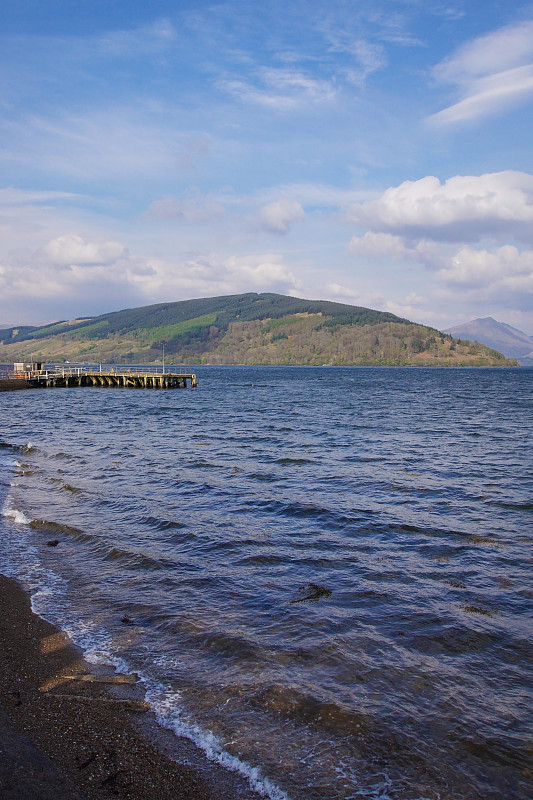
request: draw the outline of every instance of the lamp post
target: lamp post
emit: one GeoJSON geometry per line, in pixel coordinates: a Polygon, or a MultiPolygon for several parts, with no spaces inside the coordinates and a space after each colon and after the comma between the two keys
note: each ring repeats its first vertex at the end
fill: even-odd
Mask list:
{"type": "Polygon", "coordinates": [[[162,371],[164,375],[165,373],[165,343],[163,340],[162,345],[163,354],[162,371]]]}

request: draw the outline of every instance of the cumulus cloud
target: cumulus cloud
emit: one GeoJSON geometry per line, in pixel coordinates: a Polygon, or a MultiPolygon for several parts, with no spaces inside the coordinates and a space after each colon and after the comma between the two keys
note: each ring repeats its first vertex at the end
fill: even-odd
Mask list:
{"type": "Polygon", "coordinates": [[[395,299],[391,299],[390,295],[370,290],[356,290],[345,285],[333,282],[328,282],[324,286],[319,296],[336,301],[358,305],[392,313],[399,317],[421,322],[425,324],[448,319],[445,315],[439,319],[439,314],[433,310],[431,301],[428,297],[415,292],[408,292],[404,297],[400,296],[395,299]]]}
{"type": "Polygon", "coordinates": [[[280,235],[286,235],[289,231],[292,223],[305,219],[305,213],[300,203],[294,200],[286,199],[282,199],[263,206],[260,210],[258,215],[260,226],[266,231],[280,235]]]}
{"type": "Polygon", "coordinates": [[[503,295],[524,296],[533,294],[533,250],[519,251],[515,246],[505,245],[491,252],[484,249],[476,250],[468,246],[463,247],[454,255],[449,264],[437,273],[437,277],[450,286],[459,287],[465,290],[482,291],[485,296],[499,297],[503,295]]]}
{"type": "Polygon", "coordinates": [[[84,241],[79,235],[69,234],[52,239],[36,252],[37,260],[43,260],[60,267],[83,266],[88,267],[109,265],[121,259],[128,257],[128,252],[124,245],[113,241],[96,243],[84,241]]]}
{"type": "Polygon", "coordinates": [[[476,241],[484,236],[511,235],[526,241],[531,241],[533,234],[533,175],[515,171],[505,171],[477,176],[455,176],[442,183],[435,176],[428,176],[416,181],[407,181],[396,187],[389,188],[377,199],[351,205],[348,212],[348,218],[359,226],[364,226],[374,231],[392,232],[402,235],[446,241],[476,241]]]}
{"type": "MultiPolygon", "coordinates": [[[[429,176],[417,181],[407,181],[396,187],[390,187],[380,197],[351,205],[347,217],[366,233],[352,238],[347,248],[349,255],[380,263],[394,261],[422,265],[433,272],[432,282],[435,302],[441,291],[448,302],[455,292],[456,302],[496,302],[504,307],[530,309],[533,282],[533,176],[525,173],[509,171],[478,176],[456,176],[442,183],[435,177],[429,176]],[[474,247],[475,242],[482,242],[482,246],[474,247]],[[524,247],[517,246],[516,242],[524,243],[524,247]]],[[[412,306],[411,318],[417,319],[415,304],[405,301],[405,308],[412,306]]]]}
{"type": "Polygon", "coordinates": [[[222,295],[247,291],[278,291],[285,294],[300,287],[299,281],[278,255],[270,253],[262,253],[243,256],[220,257],[215,254],[205,255],[196,254],[177,262],[151,259],[149,262],[155,273],[144,283],[143,292],[145,299],[156,301],[172,293],[177,300],[182,297],[222,295]]]}
{"type": "Polygon", "coordinates": [[[387,233],[377,233],[370,231],[360,237],[353,237],[347,247],[348,253],[357,257],[363,256],[378,257],[387,256],[399,261],[414,260],[433,266],[438,259],[439,255],[433,243],[423,240],[410,244],[402,237],[387,233]]]}
{"type": "Polygon", "coordinates": [[[12,317],[17,308],[31,311],[32,318],[27,320],[27,314],[17,315],[19,324],[24,321],[31,322],[65,316],[65,308],[71,317],[171,299],[257,291],[293,292],[301,287],[298,280],[279,255],[272,253],[255,253],[239,257],[222,257],[215,255],[196,255],[174,260],[134,256],[120,242],[88,241],[73,233],[53,238],[34,250],[11,251],[0,263],[0,315],[12,317]]]}
{"type": "Polygon", "coordinates": [[[481,118],[527,101],[533,94],[533,19],[503,28],[465,44],[433,69],[433,76],[437,83],[456,85],[460,100],[428,118],[429,122],[435,125],[448,125],[481,118]]]}

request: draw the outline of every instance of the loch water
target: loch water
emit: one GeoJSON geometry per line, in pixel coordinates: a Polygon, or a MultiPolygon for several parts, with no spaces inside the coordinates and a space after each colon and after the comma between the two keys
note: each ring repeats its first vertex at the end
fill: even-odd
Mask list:
{"type": "Polygon", "coordinates": [[[34,609],[66,630],[91,658],[140,673],[160,722],[197,743],[210,757],[245,775],[256,791],[273,800],[348,800],[353,797],[398,800],[521,800],[531,796],[533,703],[532,699],[533,369],[197,367],[198,389],[168,391],[86,388],[0,393],[0,572],[18,577],[32,592],[34,609]]]}

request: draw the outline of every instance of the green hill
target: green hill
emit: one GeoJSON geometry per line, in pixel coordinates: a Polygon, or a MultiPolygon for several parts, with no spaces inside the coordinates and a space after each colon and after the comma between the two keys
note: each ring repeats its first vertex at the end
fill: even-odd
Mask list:
{"type": "Polygon", "coordinates": [[[6,362],[20,360],[68,361],[131,363],[146,363],[161,360],[164,344],[167,362],[187,364],[284,364],[389,365],[422,364],[507,365],[512,363],[497,352],[479,344],[461,340],[386,312],[326,301],[307,300],[269,293],[248,293],[244,294],[159,304],[105,314],[97,317],[62,321],[39,327],[29,326],[0,330],[0,360],[6,362]]]}

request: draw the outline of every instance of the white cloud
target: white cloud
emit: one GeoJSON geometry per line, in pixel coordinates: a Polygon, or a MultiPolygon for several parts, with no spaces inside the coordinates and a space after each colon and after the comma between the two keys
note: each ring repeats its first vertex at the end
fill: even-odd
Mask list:
{"type": "Polygon", "coordinates": [[[60,267],[85,266],[104,266],[112,264],[120,259],[128,258],[128,252],[124,245],[112,241],[96,243],[84,241],[80,236],[73,234],[68,234],[56,238],[50,241],[37,251],[36,256],[38,260],[42,260],[60,267]]]}
{"type": "Polygon", "coordinates": [[[533,20],[529,20],[499,29],[465,44],[456,51],[454,55],[446,59],[434,68],[434,74],[439,80],[459,83],[466,82],[472,78],[504,71],[530,61],[533,57],[533,20]]]}
{"type": "MultiPolygon", "coordinates": [[[[449,264],[437,273],[437,277],[445,283],[452,286],[483,293],[484,297],[520,296],[525,300],[527,295],[533,294],[533,250],[521,251],[510,245],[505,245],[492,252],[485,250],[475,250],[468,246],[463,247],[454,255],[449,264]]],[[[531,305],[531,297],[527,302],[531,305]]]]}
{"type": "Polygon", "coordinates": [[[470,94],[457,103],[429,117],[429,121],[434,124],[443,124],[447,125],[479,118],[519,103],[522,99],[526,99],[533,94],[533,64],[485,77],[471,83],[470,94]]]}
{"type": "Polygon", "coordinates": [[[448,125],[481,118],[527,101],[533,94],[533,19],[500,29],[466,44],[434,68],[433,77],[438,83],[456,85],[460,98],[457,102],[429,117],[428,121],[435,125],[448,125]]]}
{"type": "Polygon", "coordinates": [[[169,196],[153,202],[145,213],[146,217],[157,219],[171,219],[182,220],[188,223],[200,224],[209,222],[225,213],[224,206],[213,195],[204,195],[196,189],[188,193],[184,200],[180,200],[173,196],[169,196]]]}
{"type": "Polygon", "coordinates": [[[511,235],[529,242],[533,237],[533,175],[514,171],[506,171],[478,176],[457,176],[450,178],[443,184],[435,176],[428,176],[416,181],[407,181],[396,187],[389,188],[377,199],[351,205],[347,217],[357,225],[367,227],[374,231],[393,232],[402,235],[447,241],[475,241],[484,236],[511,235]]]}
{"type": "Polygon", "coordinates": [[[172,110],[158,108],[142,109],[117,106],[113,108],[102,108],[81,113],[57,114],[52,117],[35,114],[13,122],[5,122],[5,129],[10,136],[12,152],[7,149],[0,153],[0,160],[16,160],[19,165],[31,167],[33,173],[43,168],[56,179],[65,177],[88,180],[92,183],[99,180],[154,180],[191,171],[206,161],[210,153],[210,139],[205,134],[186,130],[179,126],[172,110]]]}
{"type": "Polygon", "coordinates": [[[114,31],[92,41],[93,52],[99,55],[126,56],[133,56],[158,54],[174,43],[177,38],[176,30],[171,22],[167,19],[160,19],[149,25],[127,30],[114,31]]]}
{"type": "Polygon", "coordinates": [[[248,80],[228,78],[219,82],[219,87],[243,102],[251,103],[282,111],[331,101],[337,95],[334,87],[329,81],[312,78],[301,71],[268,67],[260,67],[248,80]]]}
{"type": "Polygon", "coordinates": [[[147,275],[136,278],[136,285],[140,297],[145,302],[161,302],[163,298],[181,299],[185,298],[231,294],[249,291],[274,291],[288,294],[300,287],[299,281],[278,255],[269,253],[258,253],[245,256],[220,257],[215,254],[203,255],[192,255],[188,258],[176,262],[162,259],[150,259],[144,262],[150,269],[147,275]]]}
{"type": "MultiPolygon", "coordinates": [[[[352,238],[347,249],[349,254],[379,268],[391,270],[391,262],[419,263],[432,272],[425,290],[431,301],[415,302],[407,293],[404,300],[383,298],[378,307],[420,321],[429,320],[438,321],[438,315],[428,307],[454,303],[465,307],[468,303],[476,309],[482,304],[490,303],[506,308],[531,312],[533,284],[533,176],[525,173],[508,171],[478,176],[456,176],[443,183],[433,176],[391,187],[377,198],[351,205],[348,216],[359,228],[367,228],[366,233],[352,238]],[[523,241],[527,247],[521,249],[508,241],[523,241]],[[481,240],[484,245],[477,248],[472,245],[481,240]]],[[[412,279],[398,273],[395,280],[413,286],[412,279]]]]}
{"type": "Polygon", "coordinates": [[[21,190],[16,188],[11,187],[0,189],[0,207],[6,207],[9,209],[13,207],[24,206],[30,204],[40,204],[70,201],[80,196],[70,192],[21,190]]]}
{"type": "Polygon", "coordinates": [[[433,243],[423,240],[409,245],[403,237],[387,233],[377,233],[370,231],[360,237],[352,237],[347,249],[350,255],[361,257],[369,256],[375,258],[387,256],[400,261],[418,261],[433,266],[439,259],[439,255],[433,243]]]}
{"type": "Polygon", "coordinates": [[[20,323],[65,316],[65,308],[70,317],[167,300],[251,291],[276,291],[287,293],[300,289],[300,282],[277,253],[254,253],[244,256],[197,255],[174,260],[133,256],[122,243],[109,241],[90,241],[73,234],[65,234],[48,241],[36,249],[11,251],[0,263],[0,316],[7,319],[6,314],[20,323]]]}
{"type": "MultiPolygon", "coordinates": [[[[427,324],[434,323],[438,316],[431,308],[431,299],[416,292],[410,292],[404,297],[399,296],[394,299],[380,292],[372,291],[360,291],[338,283],[330,282],[325,284],[319,296],[332,300],[379,310],[392,313],[399,317],[427,324]]],[[[441,318],[447,321],[447,316],[441,318]]]]}
{"type": "Polygon", "coordinates": [[[280,235],[284,235],[288,233],[293,222],[305,220],[305,213],[300,203],[294,200],[282,199],[271,203],[261,208],[259,212],[259,221],[262,228],[269,232],[280,235]]]}

